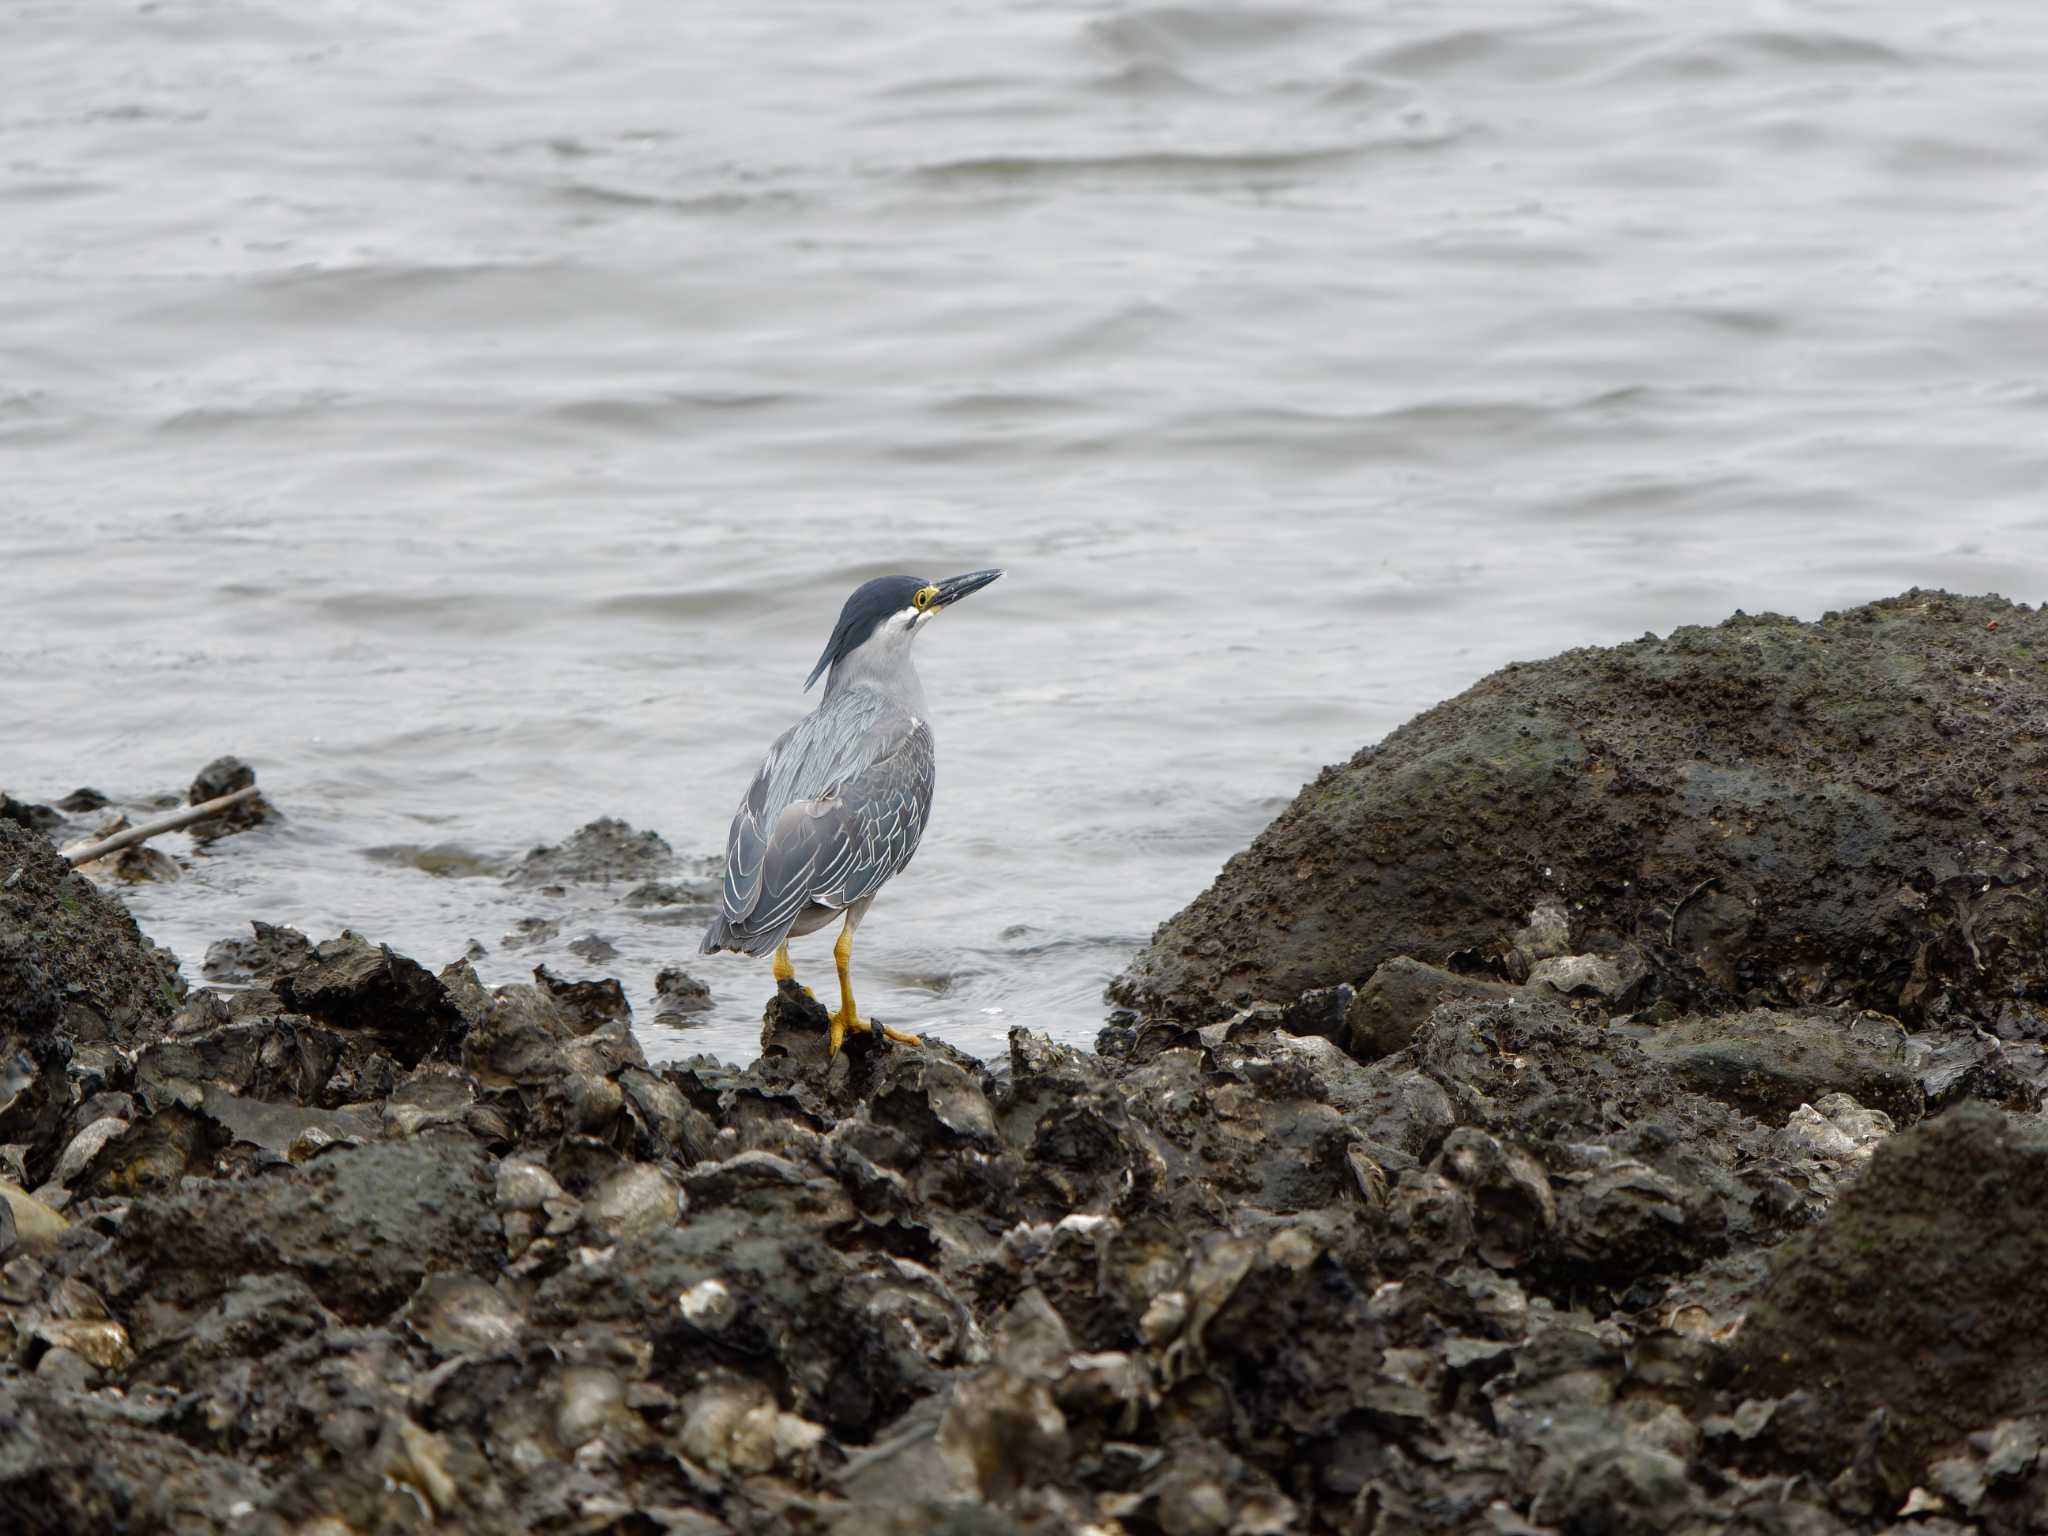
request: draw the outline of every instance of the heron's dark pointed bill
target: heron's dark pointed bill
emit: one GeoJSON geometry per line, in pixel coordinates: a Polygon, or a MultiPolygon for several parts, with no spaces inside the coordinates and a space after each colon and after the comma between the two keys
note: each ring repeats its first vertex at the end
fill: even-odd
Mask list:
{"type": "Polygon", "coordinates": [[[935,609],[942,609],[990,584],[1004,573],[1000,568],[975,572],[943,579],[937,583],[938,593],[931,606],[935,609]]]}

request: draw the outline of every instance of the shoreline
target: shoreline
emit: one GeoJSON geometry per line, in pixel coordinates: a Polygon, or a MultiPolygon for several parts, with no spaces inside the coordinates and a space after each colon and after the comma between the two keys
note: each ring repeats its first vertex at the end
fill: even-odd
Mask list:
{"type": "Polygon", "coordinates": [[[2048,624],[2021,606],[1912,593],[1814,626],[1764,617],[1499,673],[1317,781],[1136,963],[1094,1053],[1016,1027],[1000,1060],[853,1039],[828,1061],[820,1006],[791,988],[768,1000],[755,1061],[647,1064],[619,983],[536,978],[487,989],[462,960],[436,973],[364,936],[312,940],[271,927],[221,950],[239,989],[185,988],[113,898],[64,866],[43,836],[1,818],[0,1025],[0,1501],[27,1531],[200,1531],[1063,1531],[1913,1532],[2019,1528],[2048,1491],[2048,1336],[2038,1328],[2048,1069],[2040,852],[2048,802],[1986,788],[2036,771],[2048,742],[2048,624]],[[1870,688],[1830,709],[1794,706],[1802,665],[1825,649],[1829,666],[1897,670],[1917,712],[1870,688]],[[1523,827],[1603,852],[1521,885],[1523,827]],[[1400,843],[1418,793],[1464,841],[1433,865],[1400,843]],[[1311,828],[1356,850],[1347,875],[1325,860],[1270,899],[1311,828]],[[1637,728],[1601,755],[1581,751],[1617,709],[1637,728]],[[1478,751],[1498,717],[1542,752],[1478,751]],[[1829,742],[1891,731],[1859,768],[1829,742]],[[1682,792],[1704,774],[1719,786],[1718,812],[1682,792]],[[1699,733],[1702,706],[1749,723],[1699,733]],[[1850,826],[1861,862],[1826,862],[1850,826]],[[1780,789],[1798,773],[1854,792],[1780,789]]]}

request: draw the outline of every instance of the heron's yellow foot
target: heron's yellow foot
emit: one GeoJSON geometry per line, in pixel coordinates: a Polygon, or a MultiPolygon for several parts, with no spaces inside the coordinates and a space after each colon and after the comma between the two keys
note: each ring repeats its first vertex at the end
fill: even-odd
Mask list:
{"type": "Polygon", "coordinates": [[[849,1029],[859,1032],[878,1033],[885,1039],[901,1044],[922,1045],[919,1037],[865,1021],[858,1017],[851,986],[850,965],[853,931],[850,919],[834,946],[834,955],[841,991],[842,1001],[840,1009],[831,1016],[831,1030],[828,1043],[828,1056],[836,1056],[849,1029]]]}
{"type": "Polygon", "coordinates": [[[828,1054],[836,1056],[848,1031],[873,1034],[878,1033],[885,1039],[898,1044],[921,1046],[922,1042],[919,1036],[861,1019],[849,1008],[843,1008],[831,1016],[831,1029],[828,1041],[828,1054]]]}

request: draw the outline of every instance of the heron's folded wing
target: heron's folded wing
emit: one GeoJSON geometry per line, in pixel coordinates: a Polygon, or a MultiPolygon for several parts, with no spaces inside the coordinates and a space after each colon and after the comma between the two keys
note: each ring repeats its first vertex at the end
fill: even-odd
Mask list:
{"type": "Polygon", "coordinates": [[[931,803],[934,770],[933,737],[923,721],[902,717],[876,725],[858,758],[863,764],[816,795],[792,802],[775,818],[758,863],[759,894],[745,925],[756,932],[777,931],[789,925],[808,902],[836,908],[848,906],[870,895],[908,863],[922,835],[931,803]]]}
{"type": "Polygon", "coordinates": [[[769,750],[734,814],[729,830],[722,892],[721,917],[736,929],[751,926],[750,919],[760,901],[763,889],[763,868],[773,823],[788,801],[786,787],[794,757],[801,754],[800,723],[780,736],[769,750]]]}

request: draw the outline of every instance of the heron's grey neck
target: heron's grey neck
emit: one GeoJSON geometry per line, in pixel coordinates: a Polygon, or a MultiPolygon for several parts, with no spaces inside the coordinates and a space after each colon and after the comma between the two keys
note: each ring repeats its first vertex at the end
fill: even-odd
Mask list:
{"type": "Polygon", "coordinates": [[[874,647],[865,646],[835,661],[828,675],[823,702],[829,702],[848,688],[865,687],[875,690],[921,720],[927,716],[925,696],[917,673],[906,648],[877,655],[874,647]]]}

